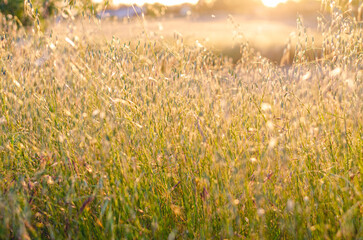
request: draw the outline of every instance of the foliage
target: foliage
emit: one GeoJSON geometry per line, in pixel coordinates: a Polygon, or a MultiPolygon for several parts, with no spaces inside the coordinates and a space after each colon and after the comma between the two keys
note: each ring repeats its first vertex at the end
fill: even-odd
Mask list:
{"type": "Polygon", "coordinates": [[[319,19],[322,41],[321,46],[307,44],[315,41],[308,36],[302,21],[298,19],[296,54],[292,65],[280,68],[258,55],[245,40],[241,42],[242,60],[235,65],[205,49],[201,43],[186,46],[178,33],[172,42],[148,36],[133,43],[124,43],[116,39],[101,46],[86,38],[77,38],[74,32],[69,32],[66,39],[50,34],[27,34],[12,21],[1,18],[0,61],[0,239],[151,239],[212,239],[359,239],[362,235],[362,185],[363,157],[362,126],[363,58],[362,29],[354,18],[345,15],[337,6],[329,19],[319,19]],[[316,57],[310,62],[307,57],[308,50],[313,50],[316,57]]]}
{"type": "Polygon", "coordinates": [[[22,22],[25,24],[29,24],[30,23],[30,19],[24,12],[24,1],[22,0],[15,0],[5,1],[5,0],[0,2],[0,12],[6,15],[11,14],[9,15],[15,16],[22,22]]]}
{"type": "Polygon", "coordinates": [[[63,8],[72,7],[77,10],[77,14],[88,14],[95,15],[95,6],[92,2],[92,0],[68,1],[58,0],[5,0],[0,2],[0,12],[4,14],[5,16],[9,14],[17,17],[22,24],[27,26],[32,24],[34,21],[43,21],[54,15],[58,12],[62,12],[63,8]]]}
{"type": "Polygon", "coordinates": [[[145,9],[148,15],[148,16],[153,17],[159,17],[164,16],[167,10],[167,7],[163,5],[158,3],[153,3],[155,4],[146,4],[143,6],[145,9]]]}

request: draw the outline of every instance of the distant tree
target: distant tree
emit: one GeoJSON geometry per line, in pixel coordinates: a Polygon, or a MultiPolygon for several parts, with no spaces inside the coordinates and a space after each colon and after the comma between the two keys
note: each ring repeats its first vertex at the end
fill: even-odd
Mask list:
{"type": "Polygon", "coordinates": [[[28,4],[32,8],[35,13],[39,15],[39,18],[43,19],[48,17],[54,14],[56,10],[56,2],[59,0],[35,0],[31,1],[17,0],[1,0],[0,5],[0,12],[5,15],[10,15],[8,14],[15,16],[25,25],[29,25],[31,22],[31,16],[23,10],[27,9],[24,7],[24,3],[28,4]]]}
{"type": "Polygon", "coordinates": [[[0,12],[5,15],[9,15],[9,14],[17,17],[20,21],[24,23],[28,23],[30,19],[24,12],[24,0],[1,0],[0,5],[0,12]]]}
{"type": "Polygon", "coordinates": [[[90,0],[24,0],[0,0],[0,12],[5,15],[9,14],[17,17],[21,21],[23,25],[30,25],[32,22],[32,17],[36,16],[39,20],[46,19],[55,14],[59,8],[70,6],[72,6],[77,9],[79,13],[86,13],[95,15],[94,6],[95,4],[90,0]],[[26,12],[27,8],[32,14],[26,12]],[[28,4],[25,7],[24,4],[28,4]]]}
{"type": "Polygon", "coordinates": [[[144,7],[145,8],[148,15],[148,16],[155,17],[160,17],[165,15],[167,8],[166,6],[158,3],[153,3],[155,4],[145,4],[144,7]]]}

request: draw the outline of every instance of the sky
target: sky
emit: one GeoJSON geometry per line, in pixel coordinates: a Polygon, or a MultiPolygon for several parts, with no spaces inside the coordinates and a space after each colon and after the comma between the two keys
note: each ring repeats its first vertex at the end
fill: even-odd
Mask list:
{"type": "MultiPolygon", "coordinates": [[[[122,4],[132,4],[143,5],[144,3],[148,3],[152,4],[157,2],[166,5],[178,5],[184,3],[188,3],[195,4],[199,1],[197,0],[113,0],[113,2],[115,5],[122,4]]],[[[276,7],[279,3],[283,3],[288,1],[286,0],[262,0],[262,2],[265,6],[270,7],[276,7]]],[[[95,2],[101,2],[104,0],[92,0],[95,2]]]]}
{"type": "Polygon", "coordinates": [[[270,7],[276,7],[278,4],[287,2],[287,0],[262,0],[262,2],[265,6],[270,7]]]}

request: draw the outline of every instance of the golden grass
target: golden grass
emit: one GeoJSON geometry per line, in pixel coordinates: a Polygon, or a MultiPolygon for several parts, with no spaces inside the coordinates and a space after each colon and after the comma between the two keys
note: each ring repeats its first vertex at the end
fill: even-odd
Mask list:
{"type": "MultiPolygon", "coordinates": [[[[325,20],[320,32],[324,48],[320,52],[310,46],[311,37],[302,24],[298,25],[295,52],[291,66],[280,67],[257,53],[244,38],[239,39],[241,59],[234,64],[208,50],[202,41],[189,43],[179,33],[169,38],[145,32],[126,42],[116,37],[106,42],[97,39],[97,33],[84,34],[78,24],[60,28],[68,30],[44,34],[40,32],[28,33],[15,27],[13,22],[1,19],[0,65],[0,238],[94,239],[173,239],[177,238],[208,239],[216,238],[227,239],[359,239],[362,235],[362,145],[362,79],[362,31],[354,18],[344,15],[337,9],[331,21],[325,20]],[[319,55],[311,60],[310,53],[319,55]]],[[[124,30],[134,25],[120,25],[124,30]]],[[[85,25],[85,31],[94,31],[85,25]]],[[[236,27],[236,36],[242,36],[236,27]]],[[[100,26],[100,31],[110,31],[100,26]]]]}

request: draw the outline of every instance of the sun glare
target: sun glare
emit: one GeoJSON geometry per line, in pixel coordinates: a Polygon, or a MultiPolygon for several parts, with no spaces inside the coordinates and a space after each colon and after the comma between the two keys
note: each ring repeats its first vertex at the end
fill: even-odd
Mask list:
{"type": "Polygon", "coordinates": [[[288,1],[286,0],[262,0],[262,3],[267,7],[275,7],[279,4],[281,3],[285,3],[288,1]]]}
{"type": "MultiPolygon", "coordinates": [[[[199,0],[112,0],[110,1],[113,5],[128,4],[133,4],[140,5],[140,6],[146,3],[152,4],[157,3],[159,3],[170,6],[173,5],[177,5],[185,3],[196,4],[197,4],[199,0]]],[[[281,3],[285,3],[289,0],[262,0],[262,3],[267,7],[275,7],[279,4],[281,3]]],[[[91,0],[94,2],[99,3],[105,1],[103,0],[91,0]]]]}
{"type": "MultiPolygon", "coordinates": [[[[124,4],[131,4],[142,5],[146,3],[152,4],[157,3],[159,3],[170,6],[173,5],[177,5],[185,3],[197,4],[198,0],[114,0],[111,2],[115,5],[124,4]]],[[[104,0],[92,0],[95,2],[101,2],[104,0]]]]}

